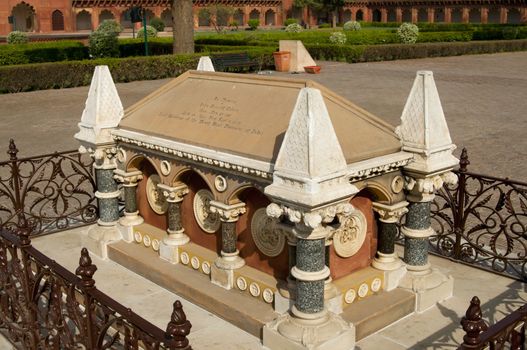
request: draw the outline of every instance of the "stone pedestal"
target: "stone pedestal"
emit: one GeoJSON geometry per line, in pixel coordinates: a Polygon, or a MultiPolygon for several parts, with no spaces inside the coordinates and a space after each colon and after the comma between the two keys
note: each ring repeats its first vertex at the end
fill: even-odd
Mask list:
{"type": "Polygon", "coordinates": [[[168,207],[166,213],[168,226],[167,231],[168,235],[161,242],[159,251],[160,255],[160,258],[168,261],[172,263],[179,263],[178,247],[184,245],[190,241],[189,237],[184,233],[185,231],[182,225],[181,216],[181,203],[184,197],[188,192],[188,188],[185,184],[180,184],[174,187],[162,184],[158,184],[158,188],[162,191],[163,195],[168,203],[168,207]]]}
{"type": "Polygon", "coordinates": [[[326,253],[325,242],[328,231],[322,227],[311,229],[303,225],[297,225],[294,230],[297,237],[296,264],[291,270],[291,274],[296,280],[296,299],[289,313],[283,315],[265,326],[263,332],[263,345],[272,349],[353,349],[355,341],[355,334],[354,329],[338,316],[328,310],[325,304],[326,285],[332,285],[327,283],[330,272],[327,266],[325,257],[326,253]]]}
{"type": "Polygon", "coordinates": [[[236,246],[237,237],[236,228],[236,223],[240,215],[245,214],[245,203],[238,203],[230,205],[215,201],[210,201],[210,208],[211,212],[219,215],[221,223],[222,245],[221,256],[217,258],[214,264],[215,268],[211,269],[211,282],[226,289],[232,289],[234,285],[234,274],[233,270],[241,268],[245,265],[245,261],[239,256],[239,252],[236,246]]]}
{"type": "Polygon", "coordinates": [[[126,172],[118,169],[114,171],[114,179],[123,184],[124,197],[125,201],[125,207],[124,216],[119,219],[120,229],[123,240],[127,242],[133,242],[134,238],[133,227],[142,224],[144,221],[140,215],[137,207],[136,196],[137,183],[143,178],[141,171],[126,172]]]}

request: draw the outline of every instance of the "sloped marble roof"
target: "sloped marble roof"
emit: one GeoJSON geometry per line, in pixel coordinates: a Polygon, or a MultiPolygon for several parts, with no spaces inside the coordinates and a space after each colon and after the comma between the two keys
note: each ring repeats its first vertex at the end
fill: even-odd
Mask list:
{"type": "Polygon", "coordinates": [[[274,164],[290,120],[300,89],[307,87],[320,89],[345,158],[349,164],[401,151],[401,144],[392,126],[388,124],[328,89],[312,81],[304,80],[223,73],[189,71],[160,88],[125,111],[125,115],[119,125],[119,129],[162,138],[269,163],[274,164]]]}

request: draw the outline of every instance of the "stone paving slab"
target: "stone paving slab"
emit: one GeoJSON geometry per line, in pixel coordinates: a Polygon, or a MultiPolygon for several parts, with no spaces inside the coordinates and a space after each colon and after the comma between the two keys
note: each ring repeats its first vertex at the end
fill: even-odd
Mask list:
{"type": "MultiPolygon", "coordinates": [[[[287,76],[295,78],[312,79],[321,83],[392,124],[396,126],[411,87],[417,70],[433,70],[453,140],[458,146],[457,155],[464,145],[470,150],[471,170],[497,176],[508,176],[517,180],[525,179],[523,163],[527,160],[527,114],[527,99],[525,95],[527,91],[527,52],[507,53],[352,64],[337,62],[318,62],[323,67],[320,75],[279,73],[273,72],[270,76],[287,76]]],[[[0,147],[7,147],[9,137],[15,138],[21,156],[77,148],[79,144],[71,137],[76,133],[89,87],[68,89],[39,91],[23,93],[0,95],[0,147]]],[[[127,107],[166,83],[168,79],[163,80],[134,82],[117,85],[124,106],[127,107]]],[[[0,150],[0,160],[7,159],[6,153],[0,150]]]]}
{"type": "MultiPolygon", "coordinates": [[[[467,308],[473,295],[477,295],[481,300],[484,319],[493,323],[527,302],[527,288],[525,284],[461,264],[457,264],[442,258],[431,256],[430,261],[433,266],[441,268],[445,272],[453,275],[455,281],[454,296],[442,303],[420,314],[413,314],[358,342],[356,350],[441,349],[456,349],[462,340],[463,332],[459,323],[467,308]]],[[[140,276],[111,261],[104,261],[92,255],[93,262],[98,268],[95,277],[97,287],[110,294],[113,298],[129,307],[160,328],[165,328],[170,316],[171,305],[175,299],[181,299],[186,313],[193,326],[189,339],[194,350],[209,349],[219,350],[230,349],[249,350],[264,349],[259,339],[232,325],[205,310],[162,288],[140,276]]],[[[32,240],[35,247],[72,271],[77,267],[81,248],[80,239],[85,229],[81,228],[42,237],[32,240]]],[[[402,256],[402,247],[398,246],[398,253],[402,256]]]]}

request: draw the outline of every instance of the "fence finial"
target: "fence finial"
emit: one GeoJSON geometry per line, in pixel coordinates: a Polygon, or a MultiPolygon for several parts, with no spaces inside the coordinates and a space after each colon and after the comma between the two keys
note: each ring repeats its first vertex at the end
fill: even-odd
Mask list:
{"type": "Polygon", "coordinates": [[[10,139],[9,143],[9,147],[7,153],[10,156],[10,160],[17,160],[17,154],[19,151],[17,148],[13,139],[10,139]]]}
{"type": "Polygon", "coordinates": [[[463,338],[464,341],[461,347],[463,349],[469,349],[474,346],[479,344],[479,334],[487,329],[488,327],[485,322],[482,318],[482,314],[480,306],[480,299],[475,295],[472,299],[464,317],[462,318],[461,323],[462,327],[466,334],[463,338]]]}
{"type": "Polygon", "coordinates": [[[464,147],[461,154],[459,164],[460,166],[459,171],[462,172],[466,172],[467,170],[467,166],[470,165],[470,162],[468,158],[468,153],[466,148],[464,147]]]}
{"type": "Polygon", "coordinates": [[[91,288],[95,285],[95,281],[92,277],[97,269],[96,265],[92,264],[92,261],[87,249],[83,247],[81,251],[81,256],[79,260],[79,266],[74,273],[82,279],[82,285],[87,288],[91,288]]]}
{"type": "Polygon", "coordinates": [[[173,311],[171,317],[171,321],[168,323],[166,331],[166,338],[170,339],[167,344],[170,349],[190,349],[189,342],[186,337],[190,332],[192,325],[187,319],[180,301],[176,300],[173,305],[173,311]]]}

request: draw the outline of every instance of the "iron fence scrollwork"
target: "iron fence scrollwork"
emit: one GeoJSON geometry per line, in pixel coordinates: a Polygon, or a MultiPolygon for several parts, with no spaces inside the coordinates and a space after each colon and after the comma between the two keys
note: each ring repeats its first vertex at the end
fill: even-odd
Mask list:
{"type": "Polygon", "coordinates": [[[66,229],[95,223],[97,219],[97,202],[95,196],[96,187],[92,164],[93,160],[87,155],[74,151],[60,152],[28,158],[18,158],[18,149],[11,138],[8,149],[9,161],[0,162],[0,227],[13,229],[21,227],[32,227],[31,236],[50,233],[66,229]]]}
{"type": "Polygon", "coordinates": [[[463,149],[460,161],[460,168],[455,171],[459,182],[455,185],[445,185],[437,194],[432,206],[432,217],[435,233],[430,239],[431,252],[486,269],[527,281],[527,183],[473,173],[466,170],[469,163],[466,149],[463,149]]]}
{"type": "Polygon", "coordinates": [[[0,234],[0,331],[19,349],[92,349],[96,350],[111,349],[180,349],[191,350],[187,337],[191,327],[179,301],[175,301],[172,316],[166,331],[161,330],[97,289],[93,277],[97,267],[93,264],[86,248],[82,249],[78,267],[74,274],[32,247],[28,232],[24,229],[16,234],[1,229],[0,234]]]}

